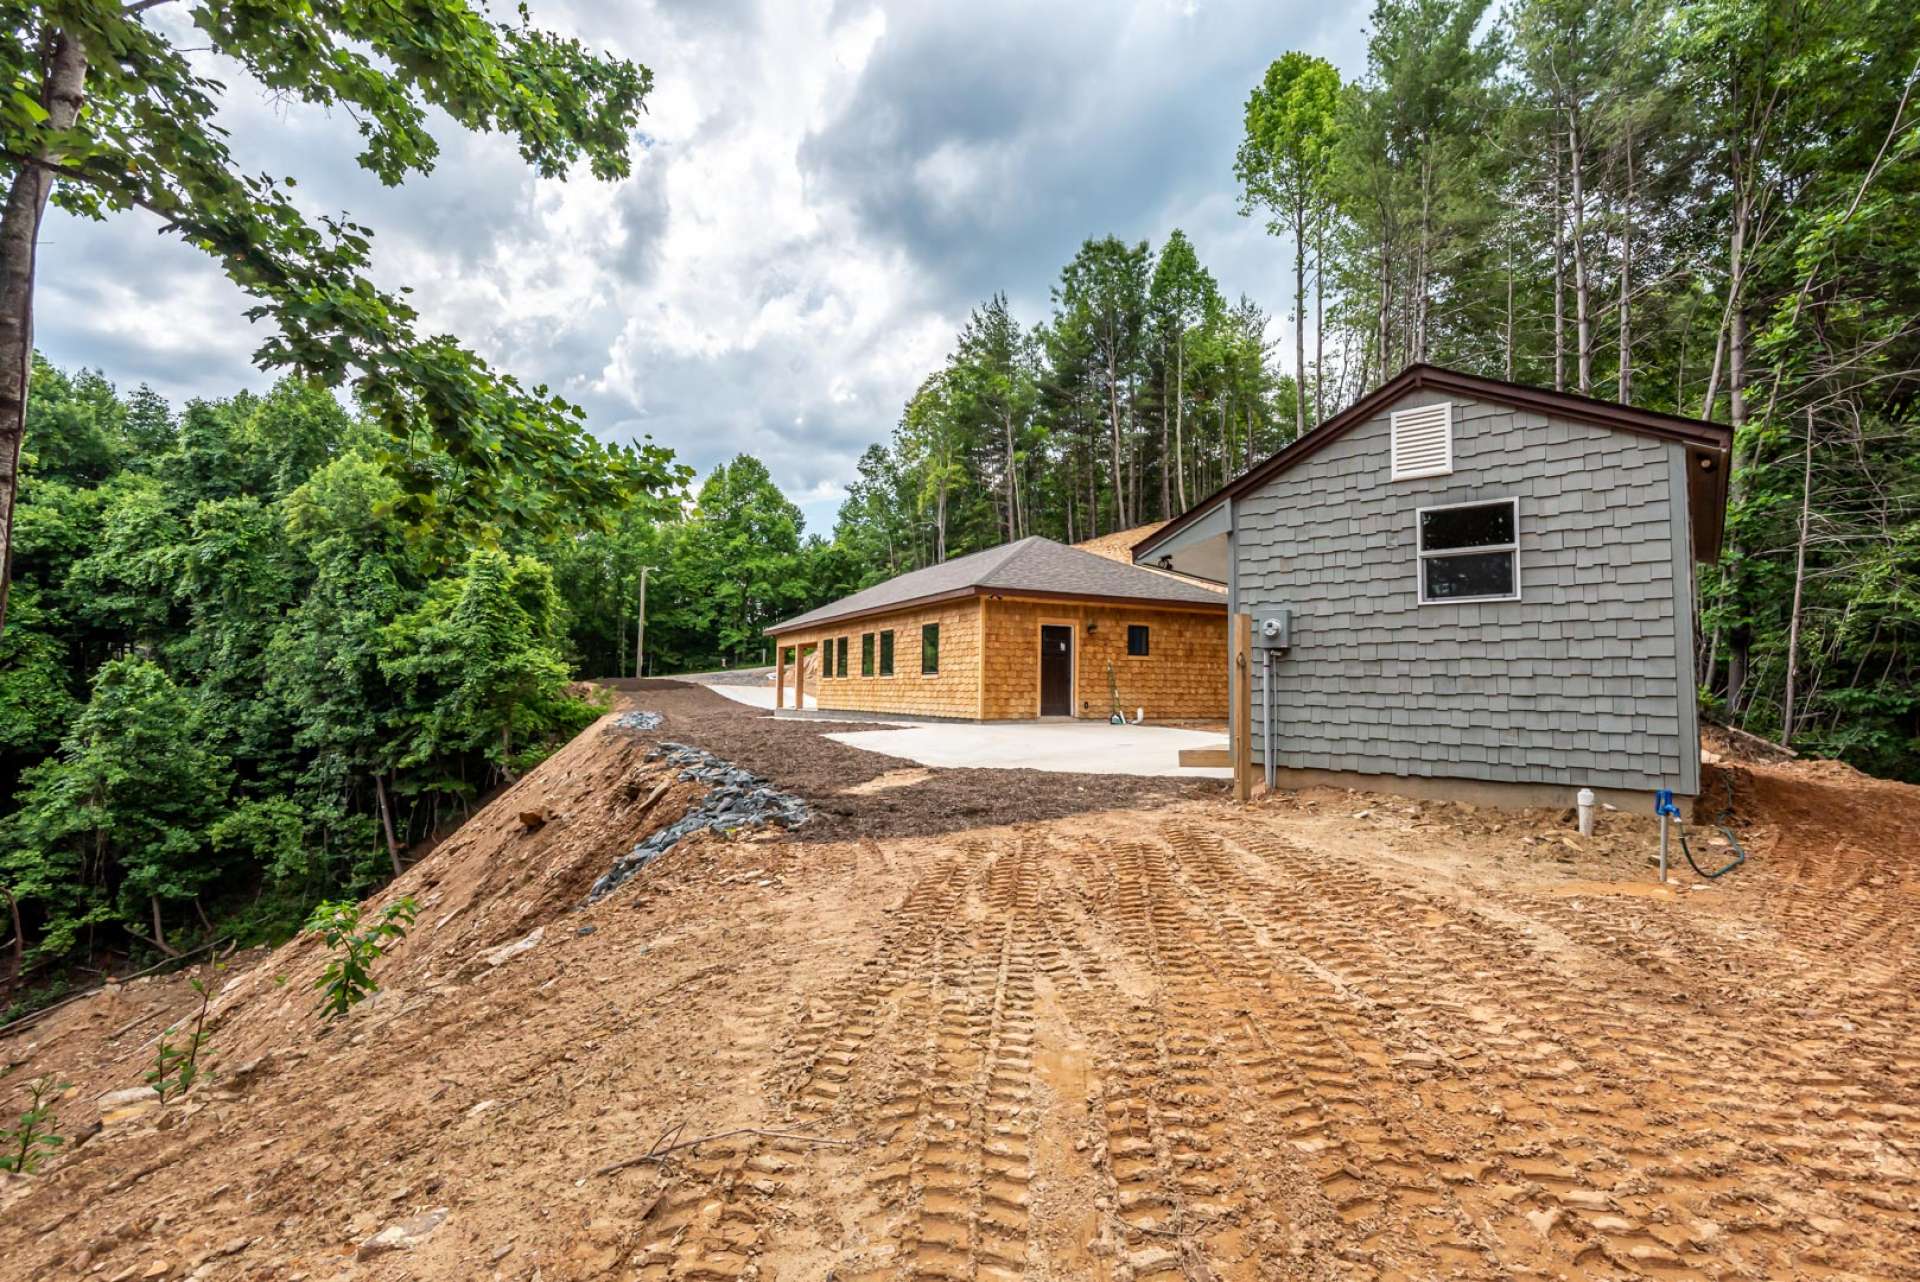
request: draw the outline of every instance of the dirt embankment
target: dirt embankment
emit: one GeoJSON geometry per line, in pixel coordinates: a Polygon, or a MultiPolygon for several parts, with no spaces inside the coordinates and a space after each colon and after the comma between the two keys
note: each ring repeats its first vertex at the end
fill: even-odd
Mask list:
{"type": "MultiPolygon", "coordinates": [[[[950,776],[856,753],[838,768],[810,725],[718,711],[698,732],[651,689],[642,702],[670,711],[662,736],[691,740],[849,811],[832,830],[688,840],[601,904],[574,911],[609,856],[686,802],[674,791],[639,815],[658,778],[640,740],[591,732],[530,776],[394,888],[425,904],[414,936],[384,968],[382,996],[325,1033],[304,1013],[318,957],[302,944],[259,963],[223,1000],[214,1036],[227,1075],[156,1117],[115,1121],[45,1176],[0,1187],[0,1278],[415,1279],[1099,1279],[1107,1281],[1470,1277],[1920,1278],[1920,854],[1918,790],[1799,765],[1729,768],[1755,859],[1708,889],[1683,870],[1666,892],[1649,887],[1650,818],[1612,814],[1583,842],[1554,814],[1517,815],[1332,792],[1285,795],[1245,810],[1203,797],[1006,824],[920,817],[914,793],[949,804],[950,776]],[[725,1134],[645,1161],[649,1150],[725,1134]]],[[[77,1104],[137,1079],[142,1011],[82,1005],[0,1050],[86,1082],[77,1104]]]]}

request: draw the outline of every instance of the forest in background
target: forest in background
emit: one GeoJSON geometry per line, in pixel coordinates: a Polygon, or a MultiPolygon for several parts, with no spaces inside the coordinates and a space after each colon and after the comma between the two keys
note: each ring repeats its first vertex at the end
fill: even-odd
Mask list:
{"type": "Polygon", "coordinates": [[[1700,573],[1698,682],[1708,711],[1746,729],[1898,778],[1920,778],[1920,107],[1920,9],[1876,0],[1691,0],[1673,5],[1575,0],[1384,0],[1372,9],[1366,69],[1355,81],[1304,52],[1279,57],[1246,99],[1244,142],[1221,169],[1288,258],[1293,291],[1274,323],[1244,294],[1231,305],[1188,238],[1176,230],[1158,250],[1109,237],[1087,241],[1053,286],[1051,314],[1022,323],[999,296],[983,302],[906,406],[892,438],[864,455],[834,535],[872,579],[1033,532],[1068,541],[1169,517],[1415,361],[1731,424],[1737,433],[1725,553],[1700,573]]]}
{"type": "Polygon", "coordinates": [[[759,620],[845,591],[845,558],[821,539],[801,540],[801,516],[755,459],[721,465],[691,494],[687,469],[655,460],[673,483],[595,512],[516,521],[508,504],[488,537],[404,516],[403,489],[390,470],[390,436],[326,391],[287,378],[266,392],[173,407],[144,387],[123,396],[97,371],[66,372],[36,362],[16,537],[12,614],[0,646],[0,884],[13,897],[39,960],[126,948],[161,957],[218,930],[249,939],[284,934],[320,897],[367,892],[397,873],[411,848],[466,816],[476,799],[534,765],[602,710],[577,678],[632,672],[638,566],[653,565],[648,670],[714,666],[764,647],[759,620]]]}
{"type": "Polygon", "coordinates": [[[1281,315],[1224,289],[1182,232],[1158,245],[1090,237],[1057,277],[1047,315],[1023,320],[1000,294],[983,301],[906,404],[891,437],[866,451],[832,532],[811,534],[759,461],[741,456],[698,481],[657,447],[570,458],[567,468],[650,478],[549,501],[510,473],[476,500],[469,459],[418,439],[397,450],[392,425],[303,380],[182,406],[35,360],[14,548],[16,584],[0,651],[0,881],[19,907],[28,966],[109,954],[152,959],[217,935],[275,938],[322,896],[370,890],[478,797],[529,766],[595,714],[576,678],[632,672],[641,569],[648,566],[647,670],[663,673],[766,661],[767,624],[899,572],[1032,533],[1072,542],[1174,515],[1416,359],[1735,424],[1736,466],[1725,556],[1701,572],[1699,684],[1707,708],[1741,726],[1893,777],[1920,778],[1920,422],[1920,135],[1913,98],[1920,16],[1891,4],[1486,5],[1423,0],[1375,8],[1366,71],[1354,82],[1303,53],[1280,57],[1247,100],[1245,142],[1220,170],[1289,261],[1294,289],[1281,315]]]}

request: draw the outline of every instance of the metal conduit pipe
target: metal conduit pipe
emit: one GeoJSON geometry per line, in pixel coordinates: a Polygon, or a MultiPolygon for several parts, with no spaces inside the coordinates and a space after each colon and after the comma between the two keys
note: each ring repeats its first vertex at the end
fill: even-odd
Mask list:
{"type": "Polygon", "coordinates": [[[1274,717],[1275,703],[1273,691],[1274,650],[1268,649],[1263,652],[1264,656],[1262,679],[1263,713],[1263,757],[1265,786],[1269,796],[1274,792],[1276,783],[1276,764],[1274,754],[1274,717]]]}

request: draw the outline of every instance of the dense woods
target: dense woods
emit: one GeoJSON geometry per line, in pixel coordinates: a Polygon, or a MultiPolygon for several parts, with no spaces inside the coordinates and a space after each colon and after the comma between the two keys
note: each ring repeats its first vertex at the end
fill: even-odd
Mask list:
{"type": "MultiPolygon", "coordinates": [[[[650,673],[764,661],[766,624],[896,573],[1032,533],[1072,542],[1172,516],[1415,360],[1727,422],[1738,430],[1725,556],[1700,572],[1698,681],[1705,706],[1738,726],[1894,776],[1920,778],[1920,268],[1920,16],[1908,4],[1709,0],[1672,5],[1390,0],[1373,10],[1366,67],[1355,81],[1303,52],[1281,55],[1245,98],[1243,144],[1218,167],[1287,267],[1289,297],[1258,303],[1208,271],[1205,247],[1176,229],[1157,245],[1093,231],[1052,282],[1044,315],[1017,316],[1004,294],[981,300],[884,439],[864,452],[832,532],[811,534],[761,463],[744,455],[695,480],[665,449],[595,444],[564,403],[499,379],[446,340],[414,340],[404,305],[350,340],[366,359],[337,363],[298,317],[261,360],[295,373],[266,392],[179,404],[33,359],[29,398],[0,389],[0,418],[24,406],[11,600],[0,644],[0,878],[19,914],[10,934],[29,968],[110,950],[154,959],[215,935],[267,936],[291,927],[318,898],[370,889],[489,788],[515,777],[595,713],[577,678],[632,673],[643,572],[650,673]],[[453,404],[475,394],[478,417],[464,420],[404,391],[402,366],[453,404]]],[[[577,102],[572,139],[546,145],[619,173],[607,121],[577,102]]],[[[331,306],[353,299],[365,242],[346,226],[319,276],[331,306]]],[[[630,68],[604,110],[632,115],[644,73],[630,68]]],[[[295,312],[292,281],[243,283],[295,312]]],[[[235,208],[268,198],[197,178],[235,208]]],[[[103,178],[95,209],[139,203],[103,178]]]]}
{"type": "Polygon", "coordinates": [[[291,928],[318,897],[369,890],[395,873],[413,846],[463,818],[476,798],[530,767],[596,715],[601,705],[574,679],[632,672],[639,566],[651,565],[648,670],[711,667],[764,652],[764,623],[844,590],[843,557],[820,540],[802,541],[800,515],[755,459],[734,459],[688,493],[686,469],[649,457],[673,485],[561,527],[504,510],[486,534],[403,518],[403,490],[386,465],[385,432],[323,390],[286,380],[266,392],[172,407],[144,387],[124,396],[96,372],[65,373],[40,361],[35,371],[18,519],[13,612],[0,646],[0,882],[17,900],[39,957],[128,944],[161,956],[220,927],[248,938],[291,928]]]}

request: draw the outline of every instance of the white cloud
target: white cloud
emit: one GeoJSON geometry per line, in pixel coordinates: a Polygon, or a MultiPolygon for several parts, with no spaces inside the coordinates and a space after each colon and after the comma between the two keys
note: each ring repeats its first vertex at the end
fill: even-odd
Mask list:
{"type": "MultiPolygon", "coordinates": [[[[1234,212],[1230,157],[1245,93],[1269,59],[1298,43],[1354,68],[1363,12],[1331,13],[1304,4],[1092,4],[1079,13],[984,0],[958,7],[817,0],[645,4],[534,0],[534,20],[647,63],[656,75],[631,180],[536,180],[505,139],[469,136],[439,119],[443,153],[432,175],[386,190],[352,163],[358,136],[345,117],[269,101],[230,68],[224,116],[243,167],[298,174],[300,197],[313,212],[346,210],[375,229],[375,273],[388,288],[408,283],[428,329],[455,333],[504,368],[584,402],[596,432],[623,439],[648,432],[703,470],[740,450],[760,455],[817,529],[828,520],[864,446],[889,434],[905,398],[946,352],[968,309],[998,288],[1037,321],[1057,268],[1089,234],[1155,239],[1182,225],[1230,295],[1246,289],[1278,316],[1287,309],[1288,249],[1234,212]]],[[[42,254],[42,345],[56,362],[97,364],[126,386],[147,380],[171,395],[219,395],[266,381],[244,359],[264,335],[243,323],[244,300],[206,259],[175,243],[155,249],[151,221],[134,214],[98,226],[56,216],[42,254]]]]}

